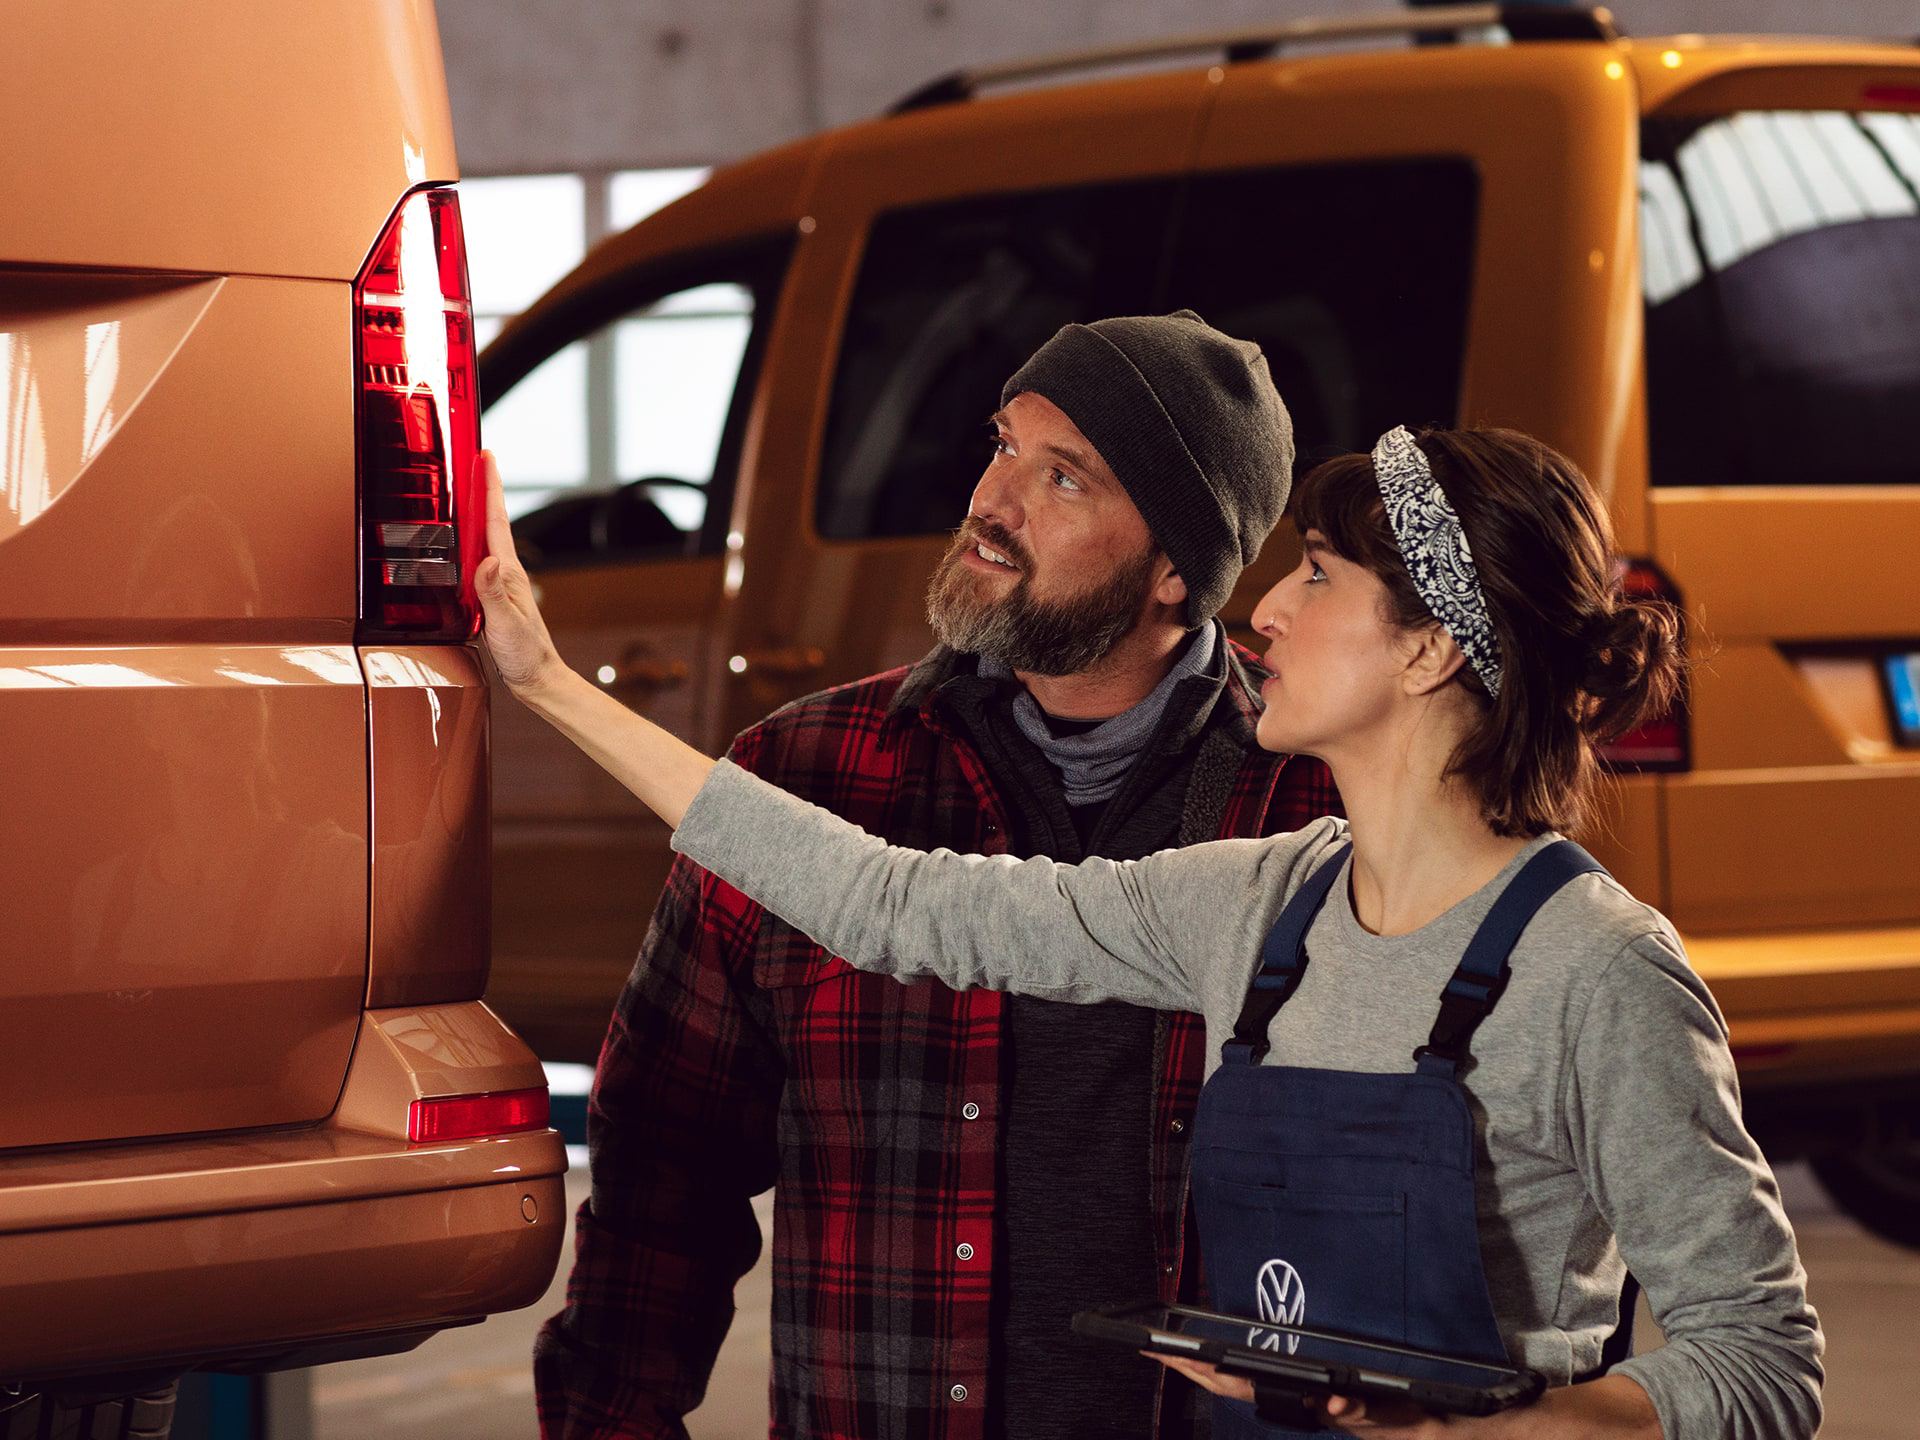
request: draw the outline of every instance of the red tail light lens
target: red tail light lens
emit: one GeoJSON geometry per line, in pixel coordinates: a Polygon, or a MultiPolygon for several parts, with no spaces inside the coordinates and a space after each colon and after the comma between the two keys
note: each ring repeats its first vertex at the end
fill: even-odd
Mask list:
{"type": "Polygon", "coordinates": [[[477,633],[481,616],[473,585],[483,539],[482,493],[471,473],[479,445],[475,346],[465,250],[457,193],[449,186],[416,190],[405,198],[389,222],[355,285],[362,580],[359,633],[362,639],[465,642],[477,633]]]}
{"type": "Polygon", "coordinates": [[[480,1095],[421,1098],[411,1102],[408,1119],[408,1140],[413,1143],[441,1142],[472,1139],[547,1128],[549,1116],[549,1093],[545,1087],[480,1095]]]}
{"type": "MultiPolygon", "coordinates": [[[[1602,760],[1615,769],[1630,771],[1676,771],[1690,768],[1689,718],[1684,690],[1671,709],[1599,750],[1602,760]]],[[[1623,561],[1621,579],[1623,593],[1630,598],[1663,600],[1673,605],[1685,617],[1679,593],[1670,580],[1649,560],[1623,561]]]]}
{"type": "Polygon", "coordinates": [[[1920,108],[1920,86],[1891,84],[1870,85],[1863,91],[1863,101],[1869,108],[1920,108]]]}

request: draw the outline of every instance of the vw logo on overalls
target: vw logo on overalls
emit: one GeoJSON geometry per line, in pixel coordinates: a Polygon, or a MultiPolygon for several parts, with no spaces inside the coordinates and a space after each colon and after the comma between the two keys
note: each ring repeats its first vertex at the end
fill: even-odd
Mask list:
{"type": "MultiPolygon", "coordinates": [[[[1304,1282],[1294,1268],[1284,1260],[1276,1258],[1267,1262],[1257,1276],[1257,1312],[1261,1320],[1293,1326],[1300,1325],[1304,1316],[1305,1296],[1304,1282]]],[[[1256,1327],[1250,1330],[1248,1344],[1264,1350],[1278,1351],[1282,1337],[1279,1333],[1264,1331],[1256,1327]]],[[[1285,1337],[1288,1354],[1297,1352],[1300,1337],[1289,1335],[1285,1337]]]]}

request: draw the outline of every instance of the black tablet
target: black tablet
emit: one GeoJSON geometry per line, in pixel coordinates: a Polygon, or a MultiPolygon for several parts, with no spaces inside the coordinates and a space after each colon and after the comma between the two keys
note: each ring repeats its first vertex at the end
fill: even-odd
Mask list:
{"type": "Polygon", "coordinates": [[[1544,1378],[1530,1371],[1475,1362],[1404,1346],[1158,1302],[1135,1302],[1080,1311],[1071,1321],[1075,1333],[1137,1349],[1205,1361],[1228,1373],[1305,1398],[1318,1399],[1334,1394],[1409,1402],[1436,1412],[1480,1416],[1530,1402],[1544,1389],[1544,1378]]]}

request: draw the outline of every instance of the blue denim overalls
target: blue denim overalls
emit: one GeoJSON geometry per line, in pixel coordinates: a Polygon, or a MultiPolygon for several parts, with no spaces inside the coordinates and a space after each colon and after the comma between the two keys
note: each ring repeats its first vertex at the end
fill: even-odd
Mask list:
{"type": "MultiPolygon", "coordinates": [[[[1316,870],[1275,921],[1221,1066],[1203,1087],[1196,1116],[1192,1190],[1211,1308],[1226,1313],[1348,1333],[1500,1365],[1509,1362],[1485,1279],[1476,1224],[1474,1127],[1465,1092],[1456,1079],[1474,1031],[1493,1009],[1507,981],[1512,946],[1543,903],[1577,875],[1605,870],[1575,843],[1561,840],[1534,855],[1497,899],[1440,996],[1438,1017],[1410,1072],[1377,1074],[1263,1065],[1271,1020],[1296,990],[1308,961],[1303,942],[1351,847],[1343,845],[1316,870]]],[[[1311,1416],[1281,1402],[1262,1411],[1297,1428],[1257,1419],[1251,1404],[1216,1400],[1214,1440],[1265,1440],[1307,1432],[1311,1416]]],[[[1277,1350],[1284,1337],[1250,1327],[1249,1342],[1277,1350]]]]}

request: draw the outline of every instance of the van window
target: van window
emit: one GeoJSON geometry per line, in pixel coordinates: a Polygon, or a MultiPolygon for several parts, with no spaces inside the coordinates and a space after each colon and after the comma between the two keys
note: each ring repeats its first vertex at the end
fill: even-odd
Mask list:
{"type": "Polygon", "coordinates": [[[556,449],[549,374],[584,376],[586,386],[604,386],[606,401],[585,411],[606,416],[604,430],[588,436],[585,476],[572,484],[558,484],[515,520],[515,535],[530,568],[603,560],[712,554],[721,551],[748,397],[790,247],[783,238],[773,253],[762,248],[716,260],[709,269],[679,264],[664,285],[648,286],[643,276],[623,280],[617,316],[558,349],[498,398],[485,413],[485,440],[500,454],[503,473],[545,479],[553,465],[540,451],[556,449]]]}
{"type": "Polygon", "coordinates": [[[1458,410],[1475,244],[1478,177],[1465,159],[1423,159],[1214,173],[1195,178],[1176,241],[1167,308],[1189,307],[1222,331],[1259,343],[1294,422],[1300,468],[1331,454],[1370,450],[1381,434],[1399,424],[1453,424],[1458,410]]]}
{"type": "Polygon", "coordinates": [[[1905,484],[1920,482],[1920,454],[1911,443],[1911,418],[1920,412],[1920,118],[1909,114],[1759,111],[1716,117],[1647,120],[1642,129],[1641,202],[1651,480],[1664,485],[1905,484]]]}
{"type": "Polygon", "coordinates": [[[1164,180],[986,197],[886,213],[874,222],[847,318],[829,413],[816,508],[817,530],[827,538],[917,535],[952,529],[960,522],[989,453],[988,425],[1006,379],[1063,324],[1153,310],[1176,182],[1164,180]]]}

